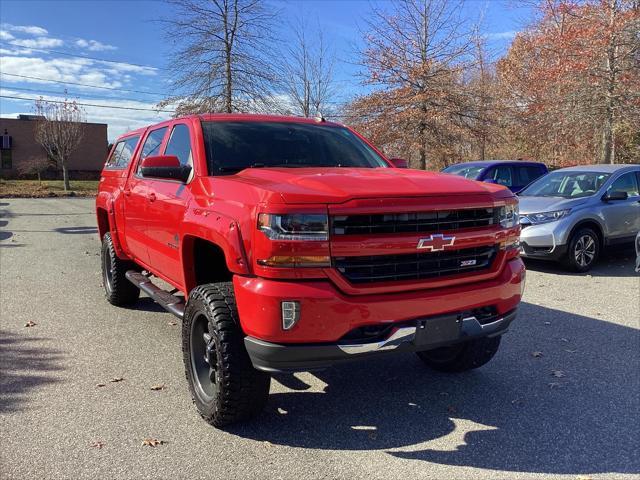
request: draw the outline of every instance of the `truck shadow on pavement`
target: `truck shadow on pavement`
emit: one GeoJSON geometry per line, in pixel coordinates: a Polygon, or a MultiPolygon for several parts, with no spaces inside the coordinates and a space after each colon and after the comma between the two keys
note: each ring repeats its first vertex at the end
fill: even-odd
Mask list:
{"type": "Polygon", "coordinates": [[[639,473],[640,419],[637,414],[640,406],[640,335],[638,330],[605,321],[524,303],[510,333],[505,336],[500,350],[491,363],[475,371],[451,376],[429,371],[415,355],[390,356],[313,373],[294,376],[278,375],[273,378],[295,391],[271,394],[267,410],[252,423],[234,427],[230,431],[240,436],[283,445],[316,449],[373,450],[380,449],[397,458],[502,471],[556,474],[639,473]],[[540,357],[531,352],[543,352],[540,357]]]}
{"type": "Polygon", "coordinates": [[[548,273],[555,274],[576,276],[611,277],[631,277],[639,275],[635,270],[636,251],[633,245],[629,246],[626,245],[622,246],[611,247],[603,252],[597,262],[588,273],[578,273],[569,271],[563,264],[541,260],[527,259],[525,261],[527,269],[548,273]]]}
{"type": "Polygon", "coordinates": [[[63,352],[42,345],[46,338],[15,334],[6,330],[0,329],[0,413],[7,413],[25,409],[27,405],[27,400],[32,397],[33,391],[45,385],[62,381],[54,374],[64,368],[60,365],[63,356],[63,352]]]}

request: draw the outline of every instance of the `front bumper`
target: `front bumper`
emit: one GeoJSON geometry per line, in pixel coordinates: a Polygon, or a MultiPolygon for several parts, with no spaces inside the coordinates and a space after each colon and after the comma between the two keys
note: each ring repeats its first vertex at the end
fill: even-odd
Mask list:
{"type": "Polygon", "coordinates": [[[553,260],[560,260],[566,252],[569,233],[571,225],[569,219],[560,219],[562,220],[536,225],[531,225],[523,226],[520,235],[521,251],[521,255],[526,258],[535,258],[553,260]]]}
{"type": "Polygon", "coordinates": [[[290,345],[267,342],[249,336],[245,338],[245,346],[255,368],[269,372],[318,370],[329,367],[335,364],[379,355],[391,352],[412,352],[429,350],[480,337],[489,337],[504,334],[518,313],[514,310],[483,323],[473,316],[465,317],[460,314],[452,314],[415,320],[398,326],[384,340],[365,343],[352,343],[340,342],[336,344],[304,345],[290,345]]]}

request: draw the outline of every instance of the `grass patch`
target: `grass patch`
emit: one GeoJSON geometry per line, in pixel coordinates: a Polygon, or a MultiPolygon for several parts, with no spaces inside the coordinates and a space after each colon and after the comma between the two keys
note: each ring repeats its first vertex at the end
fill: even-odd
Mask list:
{"type": "Polygon", "coordinates": [[[63,180],[44,180],[40,183],[36,180],[10,180],[0,179],[0,197],[46,197],[69,196],[96,196],[99,180],[74,180],[70,181],[71,190],[64,193],[63,180]]]}

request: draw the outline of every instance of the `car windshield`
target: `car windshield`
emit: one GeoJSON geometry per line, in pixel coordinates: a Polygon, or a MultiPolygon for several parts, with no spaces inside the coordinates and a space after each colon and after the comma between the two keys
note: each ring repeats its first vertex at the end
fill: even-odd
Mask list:
{"type": "Polygon", "coordinates": [[[610,175],[609,173],[572,171],[556,171],[539,178],[519,193],[520,196],[548,197],[577,198],[590,196],[596,193],[610,175]]]}
{"type": "Polygon", "coordinates": [[[481,166],[472,166],[461,164],[446,167],[442,172],[444,173],[456,175],[461,176],[468,179],[476,179],[485,167],[481,166]]]}
{"type": "Polygon", "coordinates": [[[305,167],[347,167],[366,168],[385,167],[389,166],[375,151],[347,128],[329,125],[283,122],[261,122],[257,121],[217,122],[202,122],[209,175],[227,175],[237,173],[246,168],[259,168],[282,167],[288,168],[305,167]]]}

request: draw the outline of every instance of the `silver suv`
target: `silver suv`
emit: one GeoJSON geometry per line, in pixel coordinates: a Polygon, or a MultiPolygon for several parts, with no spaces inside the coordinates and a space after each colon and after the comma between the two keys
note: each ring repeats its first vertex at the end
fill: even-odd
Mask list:
{"type": "Polygon", "coordinates": [[[640,229],[640,165],[592,165],[560,169],[539,178],[520,192],[520,222],[522,227],[521,238],[522,256],[527,257],[562,261],[572,270],[582,272],[589,270],[604,247],[633,241],[640,229]]]}

